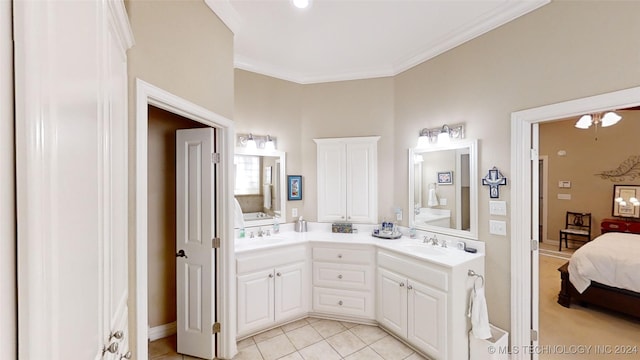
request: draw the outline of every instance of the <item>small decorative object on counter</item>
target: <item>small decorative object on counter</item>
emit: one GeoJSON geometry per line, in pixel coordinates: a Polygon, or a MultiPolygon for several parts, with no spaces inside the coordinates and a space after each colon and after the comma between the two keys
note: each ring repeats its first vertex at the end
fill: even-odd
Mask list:
{"type": "Polygon", "coordinates": [[[413,227],[412,226],[409,230],[409,236],[411,239],[415,239],[417,234],[416,233],[416,229],[413,227]]]}
{"type": "Polygon", "coordinates": [[[332,226],[332,232],[335,233],[352,233],[353,231],[353,227],[351,223],[333,223],[332,226]]]}
{"type": "Polygon", "coordinates": [[[275,234],[279,233],[279,218],[278,216],[274,216],[273,221],[273,233],[275,234]]]}
{"type": "Polygon", "coordinates": [[[245,236],[245,230],[243,226],[241,229],[240,227],[239,234],[239,238],[244,238],[245,236]]]}
{"type": "Polygon", "coordinates": [[[401,237],[402,233],[398,231],[396,225],[392,222],[387,222],[386,220],[382,222],[380,230],[376,229],[372,232],[372,236],[385,239],[397,239],[401,237]]]}
{"type": "Polygon", "coordinates": [[[302,216],[301,215],[297,221],[296,221],[294,230],[297,232],[306,232],[307,230],[307,223],[305,219],[304,221],[302,216]]]}

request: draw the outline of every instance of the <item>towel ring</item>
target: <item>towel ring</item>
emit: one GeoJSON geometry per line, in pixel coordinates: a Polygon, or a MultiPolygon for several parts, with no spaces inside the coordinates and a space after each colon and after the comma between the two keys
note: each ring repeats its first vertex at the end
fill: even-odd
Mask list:
{"type": "Polygon", "coordinates": [[[478,274],[473,270],[469,269],[468,272],[468,276],[473,277],[475,277],[474,282],[474,291],[476,288],[476,281],[478,278],[482,280],[481,281],[482,287],[484,287],[484,278],[482,275],[478,274]]]}

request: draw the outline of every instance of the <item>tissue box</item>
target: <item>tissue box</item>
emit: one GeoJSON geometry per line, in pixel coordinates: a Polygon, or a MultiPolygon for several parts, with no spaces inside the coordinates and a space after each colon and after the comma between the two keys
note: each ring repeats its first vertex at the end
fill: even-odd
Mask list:
{"type": "Polygon", "coordinates": [[[333,223],[332,226],[332,232],[335,233],[352,233],[353,231],[353,227],[351,223],[333,223]]]}

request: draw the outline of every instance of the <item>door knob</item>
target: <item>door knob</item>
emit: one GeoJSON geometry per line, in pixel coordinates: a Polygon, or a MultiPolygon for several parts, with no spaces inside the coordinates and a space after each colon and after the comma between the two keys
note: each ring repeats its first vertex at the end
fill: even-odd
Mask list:
{"type": "Polygon", "coordinates": [[[183,257],[188,258],[188,257],[184,251],[184,250],[181,249],[176,253],[176,257],[183,257]]]}

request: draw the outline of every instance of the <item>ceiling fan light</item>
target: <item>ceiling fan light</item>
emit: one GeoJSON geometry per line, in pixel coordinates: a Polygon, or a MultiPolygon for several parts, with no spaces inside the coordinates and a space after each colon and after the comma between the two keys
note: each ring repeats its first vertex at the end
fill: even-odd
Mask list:
{"type": "Polygon", "coordinates": [[[607,127],[615,124],[620,121],[621,118],[622,117],[614,112],[608,112],[606,113],[605,113],[601,120],[601,123],[602,127],[607,127]]]}
{"type": "Polygon", "coordinates": [[[575,127],[581,129],[588,129],[592,124],[592,119],[591,115],[584,115],[576,122],[575,127]]]}

